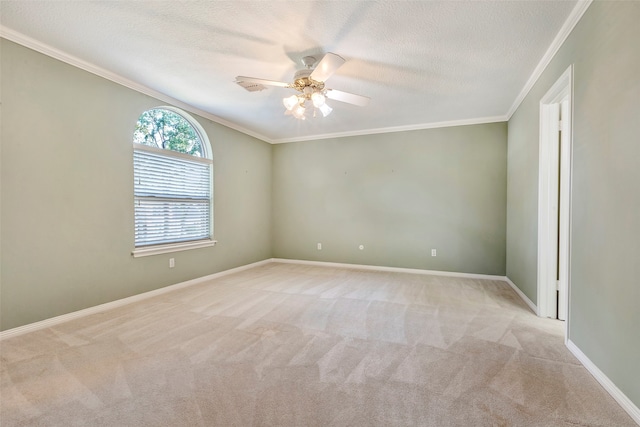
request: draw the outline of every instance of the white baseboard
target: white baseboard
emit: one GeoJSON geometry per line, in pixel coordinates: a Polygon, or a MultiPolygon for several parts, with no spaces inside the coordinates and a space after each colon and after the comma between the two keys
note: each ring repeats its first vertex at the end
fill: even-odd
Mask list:
{"type": "Polygon", "coordinates": [[[432,275],[490,280],[506,281],[510,286],[537,316],[537,306],[506,276],[489,275],[468,273],[450,272],[446,271],[428,270],[403,268],[378,266],[328,262],[275,258],[271,258],[273,262],[318,266],[342,268],[370,270],[377,271],[407,273],[413,274],[432,275]]]}
{"type": "Polygon", "coordinates": [[[126,305],[190,286],[220,277],[235,273],[255,267],[271,263],[271,258],[261,261],[238,267],[179,283],[110,302],[36,322],[0,332],[0,341],[13,337],[38,330],[50,327],[76,319],[126,305]]]}
{"type": "Polygon", "coordinates": [[[274,262],[282,263],[329,267],[415,274],[478,279],[506,281],[532,310],[537,314],[537,307],[532,302],[508,277],[504,276],[429,270],[392,267],[367,265],[303,260],[272,258],[205,276],[125,298],[66,314],[0,332],[0,341],[12,337],[53,326],[72,320],[136,302],[220,277],[274,262]]]}
{"type": "Polygon", "coordinates": [[[466,278],[504,281],[506,277],[502,276],[466,273],[418,269],[391,267],[370,265],[365,265],[316,261],[272,258],[272,262],[318,266],[366,270],[403,273],[427,275],[431,275],[466,278]]]}
{"type": "Polygon", "coordinates": [[[220,277],[274,262],[296,264],[371,270],[393,272],[447,276],[491,280],[505,280],[505,276],[499,276],[414,269],[377,266],[298,260],[272,258],[220,272],[150,291],[69,313],[0,332],[0,341],[6,339],[53,326],[76,319],[133,303],[220,277]]]}
{"type": "Polygon", "coordinates": [[[504,279],[520,297],[529,307],[534,313],[534,314],[538,315],[538,312],[536,304],[535,304],[516,286],[509,278],[505,276],[504,279]]]}
{"type": "Polygon", "coordinates": [[[640,426],[640,409],[602,372],[571,340],[568,340],[566,345],[571,352],[603,387],[631,417],[640,426]]]}

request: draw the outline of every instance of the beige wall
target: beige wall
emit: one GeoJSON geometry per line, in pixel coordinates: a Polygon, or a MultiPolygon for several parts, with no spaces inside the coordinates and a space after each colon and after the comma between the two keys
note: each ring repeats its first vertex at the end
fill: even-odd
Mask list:
{"type": "Polygon", "coordinates": [[[2,39],[1,222],[1,328],[7,329],[268,258],[271,254],[271,148],[269,144],[196,116],[210,138],[214,155],[215,203],[215,237],[220,243],[214,247],[133,259],[133,200],[132,135],[138,116],[145,110],[165,103],[2,39]],[[168,257],[175,257],[176,268],[168,269],[168,257]]]}
{"type": "Polygon", "coordinates": [[[506,202],[506,123],[487,124],[332,139],[276,145],[273,156],[273,213],[274,257],[499,275],[505,275],[506,202]],[[431,257],[431,248],[437,248],[437,257],[431,257]],[[319,252],[315,245],[322,242],[323,249],[319,252]],[[362,252],[358,248],[360,243],[366,247],[362,252]]]}
{"type": "Polygon", "coordinates": [[[506,274],[535,302],[536,296],[538,124],[538,101],[571,63],[575,67],[570,338],[635,404],[640,406],[639,272],[640,243],[640,49],[640,2],[594,2],[509,122],[507,135],[504,123],[306,142],[272,146],[197,116],[212,141],[214,155],[216,247],[176,253],[176,268],[168,270],[168,255],[132,259],[133,235],[131,132],[141,111],[164,103],[3,40],[1,78],[2,115],[1,148],[1,329],[6,329],[274,256],[492,274],[506,274]],[[439,250],[436,259],[428,256],[432,246],[439,250]],[[323,252],[315,249],[316,242],[323,242],[323,252]]]}
{"type": "Polygon", "coordinates": [[[573,181],[571,227],[570,338],[636,405],[640,407],[640,266],[640,47],[640,2],[593,2],[553,60],[509,122],[508,130],[507,274],[532,300],[536,302],[537,236],[537,201],[539,101],[570,64],[574,64],[573,167],[573,181]]]}
{"type": "Polygon", "coordinates": [[[132,132],[140,112],[165,103],[2,39],[1,255],[1,329],[8,329],[274,256],[491,274],[505,274],[506,127],[504,123],[379,135],[273,146],[195,115],[211,140],[214,155],[215,237],[220,243],[215,247],[133,259],[132,132]],[[176,258],[176,268],[168,269],[168,258],[176,258]],[[325,245],[322,253],[314,250],[319,240],[325,245]],[[438,257],[430,258],[430,248],[438,249],[438,257]],[[365,252],[355,249],[362,242],[365,252]]]}

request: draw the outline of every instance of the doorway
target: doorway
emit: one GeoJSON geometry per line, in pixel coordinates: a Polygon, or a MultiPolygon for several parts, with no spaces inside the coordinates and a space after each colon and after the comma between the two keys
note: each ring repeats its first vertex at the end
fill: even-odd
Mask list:
{"type": "Polygon", "coordinates": [[[538,269],[537,296],[539,316],[567,320],[569,309],[570,263],[570,231],[572,132],[572,80],[573,68],[571,65],[549,90],[540,101],[539,187],[538,214],[538,269]]]}

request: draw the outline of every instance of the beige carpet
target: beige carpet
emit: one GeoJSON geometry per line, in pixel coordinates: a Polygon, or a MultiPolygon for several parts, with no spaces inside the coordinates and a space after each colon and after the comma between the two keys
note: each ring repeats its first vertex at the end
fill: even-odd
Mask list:
{"type": "Polygon", "coordinates": [[[1,426],[476,426],[636,426],[627,415],[563,346],[563,323],[535,317],[505,282],[279,264],[270,264],[130,305],[1,342],[1,426]]]}

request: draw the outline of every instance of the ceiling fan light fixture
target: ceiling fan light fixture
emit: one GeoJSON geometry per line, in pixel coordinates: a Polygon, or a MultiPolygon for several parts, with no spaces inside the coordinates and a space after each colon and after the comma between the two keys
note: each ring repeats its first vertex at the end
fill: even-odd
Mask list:
{"type": "Polygon", "coordinates": [[[291,96],[283,98],[283,103],[286,109],[290,111],[292,111],[295,106],[299,104],[299,100],[297,95],[291,95],[291,96]]]}
{"type": "Polygon", "coordinates": [[[325,96],[320,91],[316,91],[311,95],[311,99],[313,103],[313,105],[317,108],[321,108],[324,104],[325,106],[325,96]]]}
{"type": "Polygon", "coordinates": [[[292,113],[295,118],[304,120],[305,118],[305,113],[306,109],[305,108],[303,105],[298,104],[294,109],[293,107],[292,113]]]}
{"type": "Polygon", "coordinates": [[[333,109],[325,103],[324,103],[319,107],[318,107],[321,112],[323,115],[323,117],[327,117],[332,111],[333,109]]]}
{"type": "Polygon", "coordinates": [[[321,113],[323,117],[327,117],[333,110],[326,102],[327,98],[346,103],[359,106],[366,106],[370,98],[329,88],[325,84],[326,80],[333,75],[336,70],[344,64],[345,59],[328,51],[318,63],[315,57],[307,56],[301,59],[305,69],[296,71],[293,82],[289,83],[244,76],[236,76],[236,83],[250,91],[262,90],[266,86],[273,86],[297,90],[297,94],[282,98],[282,102],[285,107],[285,115],[292,115],[299,120],[305,120],[307,116],[315,118],[321,113]]]}

